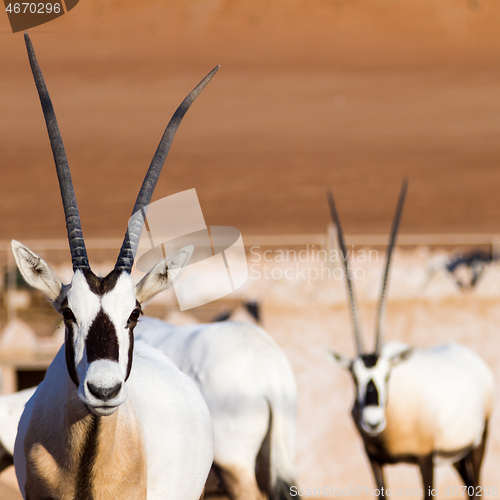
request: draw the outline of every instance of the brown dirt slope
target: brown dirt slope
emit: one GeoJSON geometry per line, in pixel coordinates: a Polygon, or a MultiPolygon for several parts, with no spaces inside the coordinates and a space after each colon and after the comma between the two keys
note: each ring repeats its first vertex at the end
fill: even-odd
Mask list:
{"type": "MultiPolygon", "coordinates": [[[[335,188],[347,232],[386,232],[402,177],[409,176],[411,184],[402,232],[496,232],[499,226],[500,146],[500,4],[492,0],[405,0],[253,0],[113,1],[84,0],[66,16],[30,31],[57,111],[72,169],[86,236],[122,236],[141,180],[167,120],[184,95],[217,63],[223,68],[192,108],[181,127],[155,194],[156,199],[195,186],[208,224],[237,226],[244,233],[322,232],[327,220],[325,187],[335,188]]],[[[50,150],[21,35],[12,35],[5,14],[0,15],[0,239],[64,237],[64,225],[50,150]]]]}

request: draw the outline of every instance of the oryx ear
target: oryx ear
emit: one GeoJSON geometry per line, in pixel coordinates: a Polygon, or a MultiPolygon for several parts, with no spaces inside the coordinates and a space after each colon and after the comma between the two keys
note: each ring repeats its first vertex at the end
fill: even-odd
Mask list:
{"type": "Polygon", "coordinates": [[[62,283],[55,273],[44,260],[18,241],[12,240],[11,245],[14,257],[19,270],[26,281],[29,285],[41,291],[54,303],[60,294],[62,287],[62,283]]]}
{"type": "Polygon", "coordinates": [[[328,354],[330,357],[334,362],[336,364],[342,368],[350,371],[352,366],[352,360],[349,358],[333,351],[328,351],[328,354]]]}
{"type": "Polygon", "coordinates": [[[137,300],[142,304],[148,301],[158,293],[172,286],[186,268],[193,253],[194,249],[194,245],[189,245],[175,252],[156,264],[151,271],[142,278],[135,288],[136,296],[137,300]]]}
{"type": "Polygon", "coordinates": [[[391,365],[394,366],[398,364],[403,361],[407,360],[412,355],[414,351],[414,347],[407,347],[392,355],[389,359],[391,365]]]}

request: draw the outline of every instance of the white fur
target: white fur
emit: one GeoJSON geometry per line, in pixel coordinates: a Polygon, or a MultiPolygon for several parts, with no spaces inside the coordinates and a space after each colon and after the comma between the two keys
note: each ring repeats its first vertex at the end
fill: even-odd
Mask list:
{"type": "Polygon", "coordinates": [[[359,357],[347,364],[345,357],[335,354],[334,361],[343,367],[349,367],[358,387],[357,396],[361,411],[358,417],[358,424],[367,436],[378,436],[389,454],[395,457],[405,455],[423,456],[434,452],[434,461],[452,463],[460,459],[465,453],[480,443],[486,423],[493,409],[494,381],[492,371],[480,357],[466,347],[453,343],[437,346],[427,349],[410,349],[407,345],[397,342],[392,342],[383,346],[380,358],[374,367],[366,368],[359,357]],[[363,406],[362,402],[370,378],[375,382],[379,397],[379,406],[363,406]],[[378,425],[370,429],[370,423],[378,425]]]}
{"type": "Polygon", "coordinates": [[[196,382],[210,409],[214,428],[215,446],[214,462],[220,467],[241,470],[242,474],[254,477],[255,461],[270,422],[270,410],[272,413],[271,444],[271,474],[273,483],[278,477],[293,484],[295,477],[294,465],[296,421],[296,388],[293,373],[286,357],[277,344],[261,329],[248,323],[230,322],[174,327],[153,318],[141,318],[136,331],[136,338],[142,339],[165,353],[179,368],[196,382]]]}
{"type": "MultiPolygon", "coordinates": [[[[128,397],[119,410],[124,418],[135,415],[139,417],[147,459],[148,500],[171,498],[179,498],[196,500],[200,498],[212,459],[213,453],[212,431],[208,409],[198,390],[189,378],[182,374],[168,358],[155,349],[138,341],[134,351],[134,365],[128,383],[128,397]]],[[[67,375],[63,347],[47,370],[46,376],[27,405],[20,421],[15,450],[16,473],[21,491],[24,492],[25,472],[24,439],[33,411],[43,412],[52,429],[63,431],[65,424],[61,405],[65,403],[68,386],[71,382],[67,375]]]]}
{"type": "MultiPolygon", "coordinates": [[[[269,405],[273,413],[273,425],[271,451],[273,474],[293,483],[294,477],[296,390],[293,374],[286,358],[274,341],[261,329],[250,324],[234,322],[174,327],[155,319],[145,317],[140,320],[135,332],[136,339],[145,341],[163,351],[188,375],[196,382],[209,406],[213,421],[215,437],[215,461],[219,466],[240,469],[252,476],[256,457],[269,424],[269,405]]],[[[0,416],[4,407],[12,413],[11,405],[21,406],[13,423],[1,436],[4,443],[14,442],[15,431],[22,409],[33,390],[19,393],[4,402],[0,397],[0,416]]],[[[137,348],[132,373],[136,375],[137,348]]]]}
{"type": "MultiPolygon", "coordinates": [[[[87,415],[89,410],[104,419],[116,411],[122,428],[139,427],[147,464],[147,491],[149,500],[170,498],[188,500],[199,500],[213,459],[213,433],[207,405],[193,382],[159,351],[139,341],[134,347],[132,369],[129,379],[125,380],[129,346],[128,318],[136,306],[136,297],[130,275],[122,273],[111,291],[100,297],[91,291],[82,272],[77,269],[70,286],[62,287],[57,295],[54,289],[55,275],[45,262],[21,244],[13,243],[13,250],[21,272],[30,284],[47,293],[57,309],[61,304],[60,294],[64,293],[77,322],[70,323],[73,330],[76,366],[80,384],[77,389],[67,372],[64,345],[49,367],[45,378],[27,404],[20,421],[14,454],[17,477],[22,494],[26,499],[25,486],[27,475],[25,453],[34,443],[26,441],[28,432],[39,432],[41,437],[50,444],[49,448],[71,451],[64,439],[68,424],[67,415],[87,415]],[[87,363],[85,339],[92,323],[101,308],[108,315],[116,330],[119,341],[119,361],[100,359],[87,363]],[[94,397],[89,391],[88,382],[103,388],[110,388],[121,382],[122,387],[116,397],[104,402],[94,397]]],[[[141,286],[144,295],[151,296],[158,287],[152,274],[141,286]]],[[[184,254],[181,273],[192,253],[188,249],[184,254]]]]}
{"type": "Polygon", "coordinates": [[[0,396],[0,442],[9,453],[13,455],[14,451],[14,443],[20,418],[24,410],[25,405],[34,393],[37,387],[11,394],[0,396]]]}
{"type": "MultiPolygon", "coordinates": [[[[409,359],[395,367],[389,381],[389,397],[386,410],[387,422],[386,434],[391,434],[390,448],[393,453],[400,453],[403,447],[407,453],[416,452],[417,444],[404,438],[410,433],[421,433],[422,428],[427,430],[435,455],[435,461],[451,463],[462,457],[451,454],[479,445],[483,433],[485,422],[490,416],[493,409],[494,391],[494,379],[492,371],[479,356],[467,348],[455,343],[451,343],[426,349],[416,349],[409,359]]],[[[383,351],[390,350],[392,345],[388,344],[383,351]]]]}

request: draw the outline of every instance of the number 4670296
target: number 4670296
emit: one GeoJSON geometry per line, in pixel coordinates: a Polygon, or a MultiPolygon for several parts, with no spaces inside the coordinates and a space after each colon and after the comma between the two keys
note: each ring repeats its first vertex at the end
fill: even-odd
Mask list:
{"type": "Polygon", "coordinates": [[[57,14],[61,13],[61,4],[59,3],[9,3],[6,9],[7,12],[17,14],[21,13],[25,14],[29,13],[34,14],[49,14],[53,13],[57,14]]]}

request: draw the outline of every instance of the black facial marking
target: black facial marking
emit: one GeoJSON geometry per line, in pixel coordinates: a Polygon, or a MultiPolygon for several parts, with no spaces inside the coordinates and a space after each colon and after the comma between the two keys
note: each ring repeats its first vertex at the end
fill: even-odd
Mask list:
{"type": "Polygon", "coordinates": [[[377,363],[379,356],[375,354],[363,354],[360,356],[366,368],[370,368],[374,367],[377,363]]]}
{"type": "Polygon", "coordinates": [[[76,493],[75,500],[94,500],[93,489],[93,471],[97,454],[98,441],[100,425],[100,417],[93,414],[90,414],[91,421],[88,430],[78,470],[77,476],[76,493]]]}
{"type": "Polygon", "coordinates": [[[61,312],[63,316],[65,324],[65,356],[68,373],[71,379],[76,384],[74,385],[79,386],[79,381],[77,373],[75,363],[74,340],[73,326],[75,322],[74,316],[68,306],[67,298],[61,303],[61,312]]]}
{"type": "Polygon", "coordinates": [[[90,363],[99,359],[106,359],[114,361],[119,361],[119,347],[117,333],[114,325],[107,314],[101,309],[90,326],[86,340],[87,361],[90,363]]]}
{"type": "Polygon", "coordinates": [[[126,374],[125,381],[129,378],[131,372],[133,356],[134,341],[134,337],[132,329],[130,329],[129,332],[129,344],[128,357],[127,370],[126,374]]]}
{"type": "MultiPolygon", "coordinates": [[[[119,361],[119,347],[117,334],[115,328],[110,319],[101,309],[90,327],[86,341],[87,355],[87,359],[89,363],[98,359],[108,359],[114,361],[119,361]]],[[[66,325],[65,346],[65,355],[68,372],[73,382],[78,386],[79,382],[76,370],[75,362],[74,341],[73,326],[76,322],[76,318],[71,310],[68,306],[68,302],[66,298],[62,303],[60,311],[63,316],[66,325]]],[[[113,290],[122,271],[116,269],[111,272],[105,277],[98,277],[89,269],[81,269],[91,291],[96,295],[101,296],[113,290]]]]}
{"type": "Polygon", "coordinates": [[[129,330],[129,342],[128,359],[127,370],[126,374],[125,381],[129,378],[132,366],[133,357],[134,339],[133,331],[141,314],[142,314],[142,310],[139,302],[136,299],[136,306],[134,310],[131,314],[127,323],[127,327],[129,330]]]}
{"type": "Polygon", "coordinates": [[[377,389],[372,379],[371,379],[367,385],[366,391],[365,402],[365,406],[378,406],[379,404],[379,398],[377,389]]]}
{"type": "Polygon", "coordinates": [[[127,327],[131,330],[133,330],[137,324],[139,317],[143,314],[140,303],[136,300],[136,305],[134,309],[130,315],[128,320],[127,323],[127,327]]]}
{"type": "Polygon", "coordinates": [[[123,271],[115,269],[109,273],[106,277],[99,277],[94,274],[90,269],[83,269],[84,276],[91,291],[95,294],[101,296],[111,291],[115,286],[119,277],[123,271]]]}

